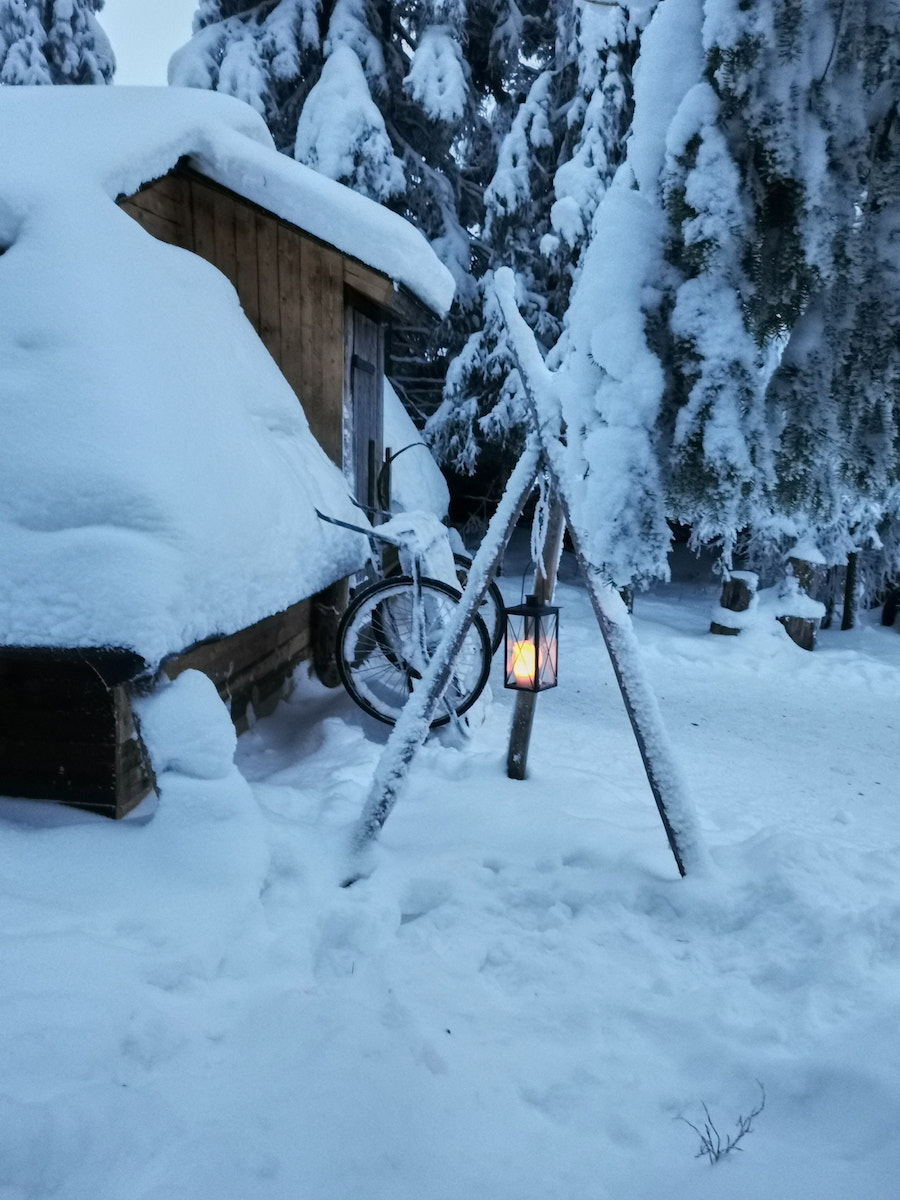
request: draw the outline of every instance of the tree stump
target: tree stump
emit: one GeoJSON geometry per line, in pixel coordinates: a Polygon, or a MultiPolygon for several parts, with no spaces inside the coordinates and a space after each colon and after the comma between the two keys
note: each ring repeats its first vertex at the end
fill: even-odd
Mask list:
{"type": "Polygon", "coordinates": [[[753,572],[736,571],[723,581],[722,591],[719,604],[714,610],[710,626],[710,632],[718,635],[735,636],[749,623],[751,611],[754,605],[758,583],[758,575],[753,572]]]}
{"type": "Polygon", "coordinates": [[[818,631],[826,611],[824,604],[811,598],[807,593],[814,581],[817,563],[791,556],[787,561],[787,574],[779,600],[779,611],[775,614],[793,642],[801,648],[810,651],[814,649],[818,631]]]}

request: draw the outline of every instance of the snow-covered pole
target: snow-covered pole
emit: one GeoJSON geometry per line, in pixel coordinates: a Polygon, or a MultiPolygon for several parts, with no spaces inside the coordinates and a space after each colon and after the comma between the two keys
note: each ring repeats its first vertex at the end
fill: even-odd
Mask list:
{"type": "Polygon", "coordinates": [[[376,838],[392,810],[407,776],[410,764],[419,746],[424,742],[468,630],[485,596],[494,570],[507,544],[537,477],[540,461],[540,448],[537,436],[532,433],[527,440],[524,451],[510,477],[499,505],[490,522],[468,573],[466,587],[445,628],[440,641],[414,692],[404,707],[382,753],[366,803],[353,835],[353,852],[359,854],[376,838]]]}
{"type": "Polygon", "coordinates": [[[646,676],[631,619],[621,597],[584,552],[584,541],[573,515],[561,461],[561,446],[555,432],[559,426],[559,407],[554,380],[516,303],[514,275],[508,267],[495,272],[495,288],[545,461],[561,503],[575,551],[624,702],[651,790],[680,875],[702,873],[708,868],[708,861],[696,814],[687,794],[655,696],[646,676]]]}

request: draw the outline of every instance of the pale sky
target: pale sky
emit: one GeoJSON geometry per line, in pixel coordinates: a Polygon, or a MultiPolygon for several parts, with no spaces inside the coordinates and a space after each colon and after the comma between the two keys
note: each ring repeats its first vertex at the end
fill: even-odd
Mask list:
{"type": "Polygon", "coordinates": [[[168,60],[173,51],[186,42],[190,36],[192,19],[197,7],[197,0],[108,0],[99,15],[100,23],[110,39],[117,59],[115,82],[119,84],[148,84],[165,85],[168,60]]]}

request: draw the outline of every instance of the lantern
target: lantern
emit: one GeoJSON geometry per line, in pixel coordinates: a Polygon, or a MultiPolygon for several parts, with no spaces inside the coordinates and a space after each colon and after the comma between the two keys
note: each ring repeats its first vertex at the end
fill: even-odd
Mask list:
{"type": "Polygon", "coordinates": [[[538,603],[534,595],[529,595],[524,604],[507,608],[505,688],[535,692],[557,687],[558,608],[538,603]]]}

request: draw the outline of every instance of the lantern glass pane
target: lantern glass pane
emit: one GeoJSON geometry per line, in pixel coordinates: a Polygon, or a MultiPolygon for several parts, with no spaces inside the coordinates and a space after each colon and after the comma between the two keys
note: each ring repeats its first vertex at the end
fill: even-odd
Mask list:
{"type": "Polygon", "coordinates": [[[508,615],[507,621],[505,686],[521,690],[534,690],[537,665],[537,654],[533,634],[529,637],[529,625],[533,626],[534,621],[521,614],[508,615]]]}
{"type": "Polygon", "coordinates": [[[537,686],[540,690],[555,687],[557,683],[557,663],[558,645],[557,632],[558,620],[556,614],[547,614],[540,622],[540,637],[538,645],[538,658],[539,668],[537,686]]]}

